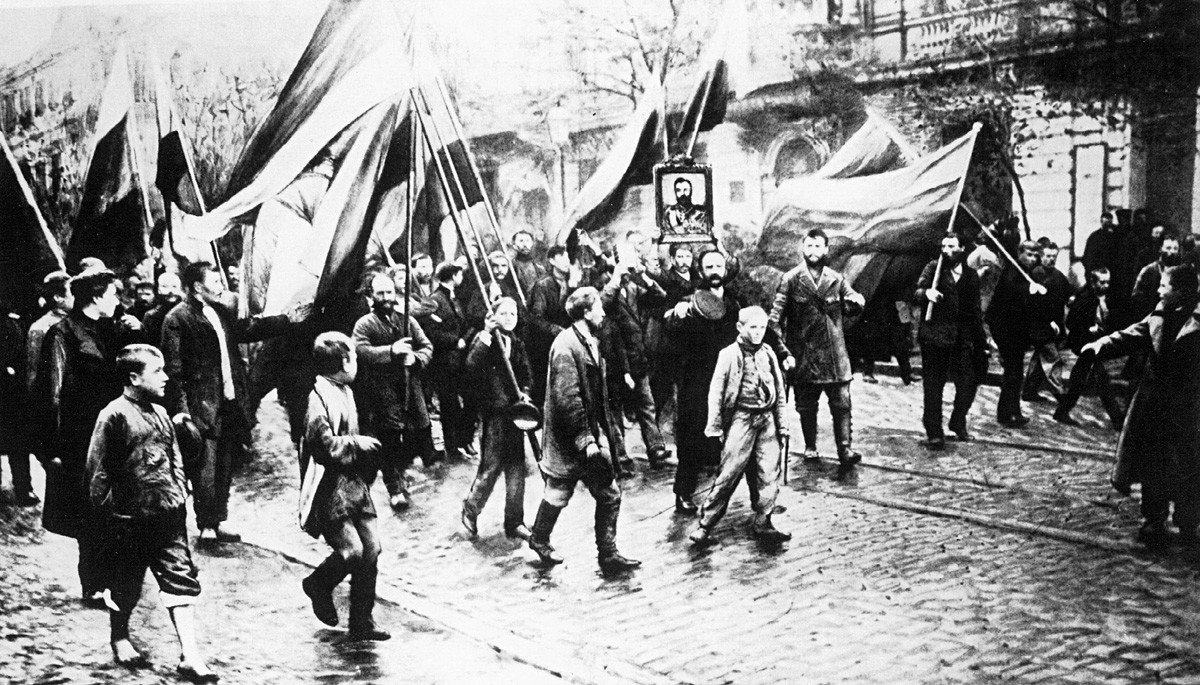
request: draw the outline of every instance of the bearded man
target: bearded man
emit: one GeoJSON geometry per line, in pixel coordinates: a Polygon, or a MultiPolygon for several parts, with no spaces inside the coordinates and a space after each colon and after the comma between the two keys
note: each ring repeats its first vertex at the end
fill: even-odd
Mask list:
{"type": "Polygon", "coordinates": [[[163,323],[167,314],[178,304],[183,300],[182,282],[179,276],[172,272],[165,272],[158,277],[157,284],[157,304],[147,312],[142,320],[145,333],[145,339],[156,345],[161,339],[163,323]]]}
{"type": "Polygon", "coordinates": [[[817,413],[820,396],[823,392],[828,399],[840,465],[847,468],[859,462],[862,456],[852,449],[851,397],[850,388],[852,373],[843,330],[843,316],[856,316],[866,306],[864,297],[852,289],[843,276],[828,267],[828,236],[822,229],[811,229],[801,243],[805,262],[785,274],[775,296],[770,317],[776,351],[784,371],[789,374],[794,388],[805,446],[805,459],[818,461],[817,443],[817,413]]]}
{"type": "Polygon", "coordinates": [[[394,280],[386,273],[378,272],[367,276],[365,289],[370,298],[371,312],[356,321],[353,335],[360,366],[355,392],[361,422],[366,431],[381,442],[381,472],[392,508],[400,511],[411,505],[406,474],[415,457],[420,456],[426,462],[432,458],[432,441],[430,423],[420,374],[432,361],[433,346],[418,322],[398,305],[394,280]]]}
{"type": "Polygon", "coordinates": [[[965,420],[975,398],[981,371],[986,371],[987,351],[981,307],[980,278],[966,263],[961,236],[949,232],[941,241],[941,256],[926,265],[918,280],[915,296],[917,303],[929,311],[930,316],[922,316],[918,337],[921,348],[924,393],[923,422],[927,438],[924,446],[934,450],[943,449],[945,442],[942,421],[942,400],[945,383],[952,378],[955,385],[955,396],[949,427],[959,441],[971,440],[965,420]]]}
{"type": "Polygon", "coordinates": [[[674,352],[673,362],[678,389],[677,412],[675,429],[678,463],[674,483],[676,513],[695,516],[697,508],[693,500],[701,469],[719,464],[722,447],[721,439],[705,436],[708,391],[720,351],[736,341],[740,302],[727,286],[729,279],[728,257],[714,248],[700,254],[698,262],[700,277],[696,291],[675,305],[665,316],[664,328],[670,347],[674,352]]]}

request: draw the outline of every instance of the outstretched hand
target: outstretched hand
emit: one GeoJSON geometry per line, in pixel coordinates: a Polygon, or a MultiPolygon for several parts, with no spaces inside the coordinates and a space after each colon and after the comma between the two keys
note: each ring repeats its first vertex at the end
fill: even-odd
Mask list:
{"type": "Polygon", "coordinates": [[[311,300],[306,302],[298,303],[290,307],[285,313],[285,315],[291,323],[295,324],[300,323],[306,320],[311,316],[313,309],[313,303],[311,300]]]}

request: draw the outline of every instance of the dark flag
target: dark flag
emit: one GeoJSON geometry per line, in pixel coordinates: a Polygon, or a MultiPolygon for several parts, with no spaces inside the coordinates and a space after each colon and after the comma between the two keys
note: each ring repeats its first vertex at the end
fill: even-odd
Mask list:
{"type": "Polygon", "coordinates": [[[96,132],[96,140],[88,170],[80,207],[67,250],[67,261],[73,268],[82,257],[97,257],[111,268],[132,267],[146,258],[148,254],[146,215],[142,196],[138,189],[134,161],[135,136],[132,127],[133,93],[124,49],[118,48],[103,97],[96,132]]]}
{"type": "Polygon", "coordinates": [[[161,193],[165,204],[173,203],[186,213],[199,216],[204,213],[203,205],[195,190],[196,186],[187,158],[181,133],[177,130],[170,130],[159,141],[158,166],[155,184],[161,193]]]}
{"type": "Polygon", "coordinates": [[[4,160],[0,165],[0,298],[16,312],[31,316],[37,313],[38,287],[45,275],[52,271],[64,269],[63,256],[38,207],[31,191],[4,136],[0,133],[0,145],[3,149],[4,160]]]}
{"type": "Polygon", "coordinates": [[[701,80],[689,100],[680,128],[683,145],[688,146],[692,137],[696,134],[711,130],[724,121],[730,92],[729,77],[729,68],[723,55],[717,57],[706,70],[701,80]]]}
{"type": "Polygon", "coordinates": [[[632,187],[652,183],[653,166],[663,159],[662,139],[664,122],[663,109],[663,92],[656,78],[650,78],[650,85],[642,95],[642,99],[629,121],[621,131],[609,153],[580,191],[556,237],[556,244],[565,245],[573,231],[591,232],[608,224],[622,208],[626,191],[632,187]]]}

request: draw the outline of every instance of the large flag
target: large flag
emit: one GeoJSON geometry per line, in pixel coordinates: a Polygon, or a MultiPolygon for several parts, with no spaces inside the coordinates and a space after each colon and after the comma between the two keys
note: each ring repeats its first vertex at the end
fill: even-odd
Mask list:
{"type": "Polygon", "coordinates": [[[834,155],[813,175],[820,178],[847,178],[877,174],[905,167],[917,160],[921,155],[899,133],[894,127],[869,105],[866,109],[867,119],[834,155]]]}
{"type": "Polygon", "coordinates": [[[575,231],[589,232],[608,224],[621,210],[626,193],[632,186],[652,184],[653,166],[663,159],[662,141],[664,122],[663,112],[664,104],[661,86],[656,78],[651,78],[640,102],[629,120],[619,134],[608,155],[581,189],[567,213],[567,217],[557,234],[555,243],[565,245],[569,236],[575,231]]]}
{"type": "MultiPolygon", "coordinates": [[[[410,135],[404,130],[410,90],[414,85],[411,24],[386,0],[333,0],[269,114],[256,131],[235,166],[224,201],[202,217],[185,217],[184,232],[190,241],[203,244],[218,238],[235,225],[247,226],[243,238],[244,302],[248,314],[278,313],[295,303],[345,294],[361,269],[366,250],[382,241],[369,239],[381,210],[379,196],[393,190],[379,185],[385,161],[394,153],[395,138],[410,135]]],[[[408,181],[407,167],[390,171],[386,181],[408,181]]]]}
{"type": "MultiPolygon", "coordinates": [[[[879,173],[847,177],[825,177],[820,173],[783,182],[766,216],[758,250],[765,262],[786,270],[800,262],[799,246],[803,235],[811,228],[823,228],[830,236],[831,259],[866,297],[870,297],[892,260],[902,256],[918,264],[936,254],[940,238],[948,230],[951,215],[961,200],[962,183],[967,172],[978,131],[976,126],[970,133],[904,167],[879,173]]],[[[956,219],[956,226],[967,219],[956,219]]]]}
{"type": "Polygon", "coordinates": [[[66,269],[60,247],[48,227],[37,205],[31,189],[21,171],[5,137],[0,132],[0,145],[3,149],[3,160],[0,164],[0,299],[16,312],[32,315],[37,311],[38,287],[45,275],[52,271],[66,269]]]}
{"type": "Polygon", "coordinates": [[[94,143],[81,202],[67,250],[67,261],[72,267],[83,257],[97,257],[113,268],[129,268],[139,263],[148,256],[148,231],[145,199],[140,191],[135,147],[137,143],[133,120],[134,97],[126,52],[122,44],[116,51],[101,103],[94,143]]]}

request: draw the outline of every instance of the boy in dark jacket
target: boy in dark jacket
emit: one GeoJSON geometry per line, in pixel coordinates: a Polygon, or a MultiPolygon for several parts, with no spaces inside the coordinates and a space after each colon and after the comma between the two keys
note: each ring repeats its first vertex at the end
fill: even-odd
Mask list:
{"type": "Polygon", "coordinates": [[[318,375],[309,397],[305,432],[300,455],[302,476],[316,464],[325,468],[316,485],[308,511],[301,511],[303,529],[314,537],[323,536],[334,551],[301,583],[317,618],[327,625],[338,625],[338,615],[332,600],[332,590],[350,574],[350,597],[349,638],[353,640],[388,640],[391,634],[376,626],[372,618],[377,578],[377,560],[381,549],[376,528],[376,511],[369,491],[380,465],[378,457],[380,442],[373,437],[358,435],[358,417],[353,393],[350,387],[357,373],[357,355],[354,344],[346,335],[327,331],[316,338],[313,348],[314,365],[318,375]]]}
{"type": "Polygon", "coordinates": [[[149,568],[158,584],[162,603],[168,608],[182,650],[178,673],[192,682],[217,682],[219,678],[203,661],[195,640],[193,602],[201,591],[188,543],[186,521],[186,479],[173,425],[161,404],[167,379],[162,354],[153,346],[138,344],[125,347],[116,359],[117,372],[126,380],[123,395],[109,403],[99,415],[90,443],[87,462],[90,502],[94,511],[107,514],[103,546],[110,592],[110,639],[115,662],[133,668],[147,667],[149,662],[130,642],[129,621],[140,596],[145,572],[149,568]]]}
{"type": "Polygon", "coordinates": [[[480,389],[479,404],[483,425],[482,454],[477,474],[467,497],[463,502],[461,521],[472,538],[477,534],[477,517],[487,501],[501,473],[505,475],[506,491],[504,518],[504,530],[507,537],[528,540],[530,532],[524,523],[524,488],[527,477],[523,434],[513,422],[511,410],[516,401],[530,402],[531,371],[524,345],[513,332],[518,322],[518,307],[515,299],[503,297],[497,301],[493,313],[485,320],[484,329],[472,341],[466,361],[466,371],[480,389]],[[511,376],[506,364],[513,370],[511,376]]]}

